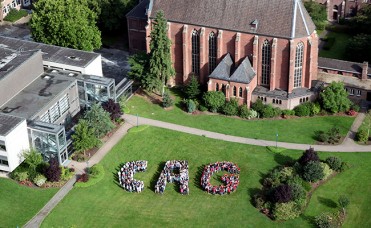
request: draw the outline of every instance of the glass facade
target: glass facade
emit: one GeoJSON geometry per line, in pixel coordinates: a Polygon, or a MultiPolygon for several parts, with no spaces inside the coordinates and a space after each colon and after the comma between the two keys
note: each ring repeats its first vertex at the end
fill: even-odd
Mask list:
{"type": "Polygon", "coordinates": [[[111,99],[115,100],[116,96],[115,85],[114,79],[102,78],[94,80],[90,77],[85,80],[81,81],[78,81],[78,90],[80,102],[81,107],[82,106],[89,106],[94,103],[98,102],[99,103],[104,102],[110,99],[111,99]]]}

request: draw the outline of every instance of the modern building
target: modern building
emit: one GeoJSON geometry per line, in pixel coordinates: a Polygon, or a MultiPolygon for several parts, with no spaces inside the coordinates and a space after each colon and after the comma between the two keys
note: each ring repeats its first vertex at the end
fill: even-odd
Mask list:
{"type": "Polygon", "coordinates": [[[22,162],[22,152],[32,147],[41,152],[45,160],[56,157],[62,165],[66,162],[70,153],[69,146],[72,142],[70,138],[71,119],[80,112],[80,108],[85,108],[96,102],[102,102],[112,99],[116,100],[123,93],[131,90],[131,81],[125,80],[116,85],[114,79],[102,76],[101,54],[76,50],[0,36],[0,170],[11,171],[22,162]]]}

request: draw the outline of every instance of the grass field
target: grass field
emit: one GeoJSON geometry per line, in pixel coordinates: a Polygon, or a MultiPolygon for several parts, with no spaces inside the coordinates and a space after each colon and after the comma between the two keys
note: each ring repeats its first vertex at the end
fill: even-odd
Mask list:
{"type": "Polygon", "coordinates": [[[165,110],[159,105],[153,104],[142,97],[134,96],[129,100],[128,105],[130,113],[134,115],[139,114],[139,116],[168,122],[196,128],[225,134],[250,138],[254,138],[275,141],[277,132],[279,134],[278,141],[286,142],[312,144],[316,143],[314,132],[320,130],[327,131],[334,126],[339,126],[341,133],[344,137],[354,121],[354,117],[340,116],[313,117],[289,119],[247,120],[219,115],[208,115],[204,114],[198,115],[192,115],[185,112],[179,107],[179,97],[176,97],[176,104],[172,110],[165,110]]]}
{"type": "Polygon", "coordinates": [[[333,46],[329,49],[331,50],[320,50],[319,55],[321,57],[332,58],[336,59],[347,60],[346,50],[346,46],[348,41],[351,37],[351,35],[344,33],[328,32],[327,37],[333,37],[335,38],[335,42],[333,46]]]}
{"type": "Polygon", "coordinates": [[[31,188],[24,186],[22,186],[12,180],[0,178],[0,210],[1,218],[0,227],[20,227],[30,220],[49,200],[58,190],[54,188],[52,189],[43,189],[31,188]]]}
{"type": "MultiPolygon", "coordinates": [[[[371,168],[370,164],[371,154],[362,153],[334,153],[350,164],[352,168],[344,173],[337,176],[316,191],[305,215],[288,222],[273,222],[254,208],[251,203],[250,195],[261,187],[260,180],[262,175],[278,164],[283,164],[290,159],[299,157],[303,151],[286,150],[280,154],[270,152],[266,148],[226,142],[152,127],[148,127],[145,131],[128,133],[101,162],[106,171],[105,179],[90,188],[74,188],[51,213],[43,222],[42,227],[191,227],[310,227],[314,216],[324,211],[335,210],[329,202],[336,201],[339,194],[345,194],[349,196],[351,202],[345,227],[357,227],[371,225],[371,199],[368,195],[371,189],[371,184],[368,179],[371,168]],[[210,196],[199,188],[200,172],[206,164],[224,160],[231,161],[237,163],[241,169],[240,182],[237,192],[226,196],[210,196]],[[184,196],[177,192],[177,186],[169,183],[163,196],[153,193],[153,186],[165,161],[171,159],[188,160],[189,164],[190,184],[190,195],[184,196]],[[142,159],[149,160],[147,172],[136,174],[135,178],[145,182],[145,191],[139,194],[126,192],[115,182],[116,170],[123,162],[142,159]]],[[[327,157],[331,153],[320,153],[321,158],[327,157]]]]}

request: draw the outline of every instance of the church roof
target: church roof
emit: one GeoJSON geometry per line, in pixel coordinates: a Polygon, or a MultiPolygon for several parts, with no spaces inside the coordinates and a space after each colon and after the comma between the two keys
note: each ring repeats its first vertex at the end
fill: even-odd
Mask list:
{"type": "Polygon", "coordinates": [[[251,33],[282,38],[297,38],[309,36],[315,30],[315,26],[305,8],[301,0],[208,0],[152,0],[149,5],[151,13],[150,17],[154,18],[157,12],[161,10],[165,13],[165,17],[168,21],[215,28],[236,31],[246,33],[251,33]]]}

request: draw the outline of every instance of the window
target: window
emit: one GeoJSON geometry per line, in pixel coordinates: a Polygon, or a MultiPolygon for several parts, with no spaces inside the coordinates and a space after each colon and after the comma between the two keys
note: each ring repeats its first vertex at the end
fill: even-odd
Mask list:
{"type": "Polygon", "coordinates": [[[68,94],[65,94],[59,101],[59,106],[61,115],[63,115],[69,108],[69,101],[68,94]]]}
{"type": "Polygon", "coordinates": [[[217,44],[216,37],[214,32],[211,32],[209,36],[209,73],[210,75],[215,68],[216,66],[216,60],[217,48],[217,44]]]}
{"type": "Polygon", "coordinates": [[[243,91],[241,87],[239,89],[239,97],[243,97],[243,91]]]}
{"type": "Polygon", "coordinates": [[[7,157],[3,156],[0,156],[0,165],[7,166],[9,166],[8,162],[7,157]]]}
{"type": "Polygon", "coordinates": [[[52,106],[49,110],[51,121],[53,123],[60,117],[60,113],[59,109],[58,104],[56,104],[52,106]]]}
{"type": "Polygon", "coordinates": [[[294,87],[301,87],[302,82],[303,64],[303,60],[304,44],[301,42],[297,45],[296,50],[295,61],[294,78],[294,87]]]}
{"type": "Polygon", "coordinates": [[[349,89],[350,93],[349,91],[349,95],[354,95],[354,89],[349,89]]]}
{"type": "Polygon", "coordinates": [[[198,76],[199,75],[200,65],[200,48],[199,39],[199,35],[198,31],[194,30],[193,29],[192,36],[192,72],[196,75],[198,76]]]}
{"type": "Polygon", "coordinates": [[[50,123],[51,122],[50,119],[49,113],[47,110],[40,118],[41,121],[44,122],[50,123]]]}
{"type": "Polygon", "coordinates": [[[235,85],[233,88],[233,96],[237,96],[237,89],[235,85]]]}
{"type": "Polygon", "coordinates": [[[264,85],[269,85],[270,81],[270,67],[271,51],[271,47],[268,41],[269,40],[265,40],[262,47],[262,79],[261,84],[264,85]]]}
{"type": "Polygon", "coordinates": [[[6,149],[5,142],[0,140],[0,150],[6,151],[6,149]]]}
{"type": "Polygon", "coordinates": [[[16,1],[17,0],[13,0],[11,4],[12,9],[13,8],[16,8],[16,4],[17,6],[16,1]]]}
{"type": "Polygon", "coordinates": [[[216,91],[219,91],[219,85],[220,84],[216,83],[216,91]]]}
{"type": "Polygon", "coordinates": [[[225,96],[226,92],[226,87],[223,83],[222,86],[222,91],[224,94],[225,96]]]}
{"type": "Polygon", "coordinates": [[[361,96],[361,90],[357,90],[357,96],[361,96]]]}

